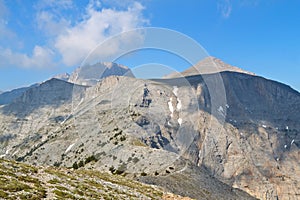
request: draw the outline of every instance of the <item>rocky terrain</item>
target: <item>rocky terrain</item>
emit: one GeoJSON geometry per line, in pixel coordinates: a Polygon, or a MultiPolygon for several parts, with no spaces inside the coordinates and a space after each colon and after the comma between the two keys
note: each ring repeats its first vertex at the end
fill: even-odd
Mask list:
{"type": "Polygon", "coordinates": [[[151,80],[144,80],[123,76],[108,76],[90,87],[72,83],[57,79],[52,79],[26,91],[11,103],[0,107],[0,157],[39,166],[44,165],[66,168],[95,170],[112,174],[117,174],[146,183],[163,187],[166,191],[196,199],[255,199],[249,195],[262,199],[296,199],[300,197],[300,162],[300,137],[299,133],[300,107],[300,94],[288,86],[247,73],[224,71],[218,73],[201,74],[179,78],[151,80]],[[218,84],[221,76],[222,86],[218,84]]]}

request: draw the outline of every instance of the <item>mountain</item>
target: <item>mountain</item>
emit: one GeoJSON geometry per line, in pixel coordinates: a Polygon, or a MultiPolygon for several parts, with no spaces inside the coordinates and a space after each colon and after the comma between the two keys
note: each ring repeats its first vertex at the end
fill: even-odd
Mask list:
{"type": "MultiPolygon", "coordinates": [[[[160,122],[148,124],[149,117],[147,108],[128,106],[127,97],[133,97],[132,103],[136,104],[140,102],[141,98],[140,90],[132,90],[132,87],[139,86],[142,92],[144,85],[144,81],[127,77],[117,77],[113,76],[103,80],[93,87],[88,88],[81,86],[76,90],[74,84],[55,79],[47,81],[36,88],[28,91],[12,104],[4,106],[1,110],[0,121],[6,126],[1,126],[1,156],[19,161],[30,163],[34,165],[48,165],[70,167],[78,166],[115,174],[123,174],[129,177],[144,178],[141,182],[150,182],[145,177],[161,177],[162,180],[170,175],[174,175],[177,180],[184,179],[187,166],[194,166],[194,164],[182,157],[173,150],[164,150],[165,146],[173,149],[177,148],[167,131],[172,131],[172,127],[168,128],[161,124],[168,113],[161,115],[160,104],[165,100],[158,98],[152,110],[160,122]],[[96,158],[97,162],[88,162],[92,158],[96,158]]],[[[210,176],[206,169],[196,167],[195,169],[191,168],[192,172],[196,174],[198,178],[193,182],[204,186],[195,190],[187,186],[166,188],[166,190],[179,195],[205,199],[215,198],[220,199],[237,199],[241,197],[245,199],[252,199],[249,195],[237,189],[234,190],[229,186],[210,176]],[[201,184],[204,179],[206,184],[201,184]]],[[[151,85],[151,91],[156,91],[151,85]]]]}
{"type": "Polygon", "coordinates": [[[133,73],[131,71],[128,67],[119,64],[108,62],[101,62],[93,65],[86,65],[78,68],[71,74],[69,80],[67,81],[74,83],[82,85],[94,85],[100,80],[107,77],[112,76],[125,76],[134,77],[133,73]]]}
{"type": "Polygon", "coordinates": [[[81,86],[77,85],[58,79],[53,78],[49,80],[42,83],[37,86],[26,89],[19,97],[15,98],[13,102],[3,107],[4,114],[13,114],[17,116],[25,116],[41,107],[50,106],[55,108],[61,106],[65,104],[71,103],[74,97],[73,94],[75,90],[78,94],[82,92],[87,88],[85,86],[81,86]]]}
{"type": "Polygon", "coordinates": [[[12,102],[13,102],[13,100],[19,97],[27,90],[31,88],[33,88],[37,86],[38,86],[38,84],[34,84],[28,87],[24,87],[20,88],[5,92],[1,93],[0,94],[0,105],[8,104],[12,102]]]}
{"type": "Polygon", "coordinates": [[[191,67],[180,73],[176,72],[169,75],[164,78],[173,78],[185,76],[190,76],[200,74],[208,74],[221,72],[226,71],[236,72],[248,74],[252,75],[256,75],[254,73],[246,71],[237,67],[233,66],[230,65],[217,58],[210,56],[209,56],[200,61],[195,65],[191,67]]]}
{"type": "Polygon", "coordinates": [[[262,199],[298,199],[300,189],[300,165],[299,161],[300,143],[300,94],[286,85],[251,74],[228,71],[223,71],[218,73],[200,74],[180,78],[144,80],[123,76],[112,76],[102,79],[93,86],[82,86],[56,79],[52,79],[27,91],[12,103],[0,107],[0,157],[40,166],[53,166],[77,170],[88,169],[113,174],[119,174],[146,184],[159,186],[172,193],[196,199],[255,199],[249,195],[262,199]]]}

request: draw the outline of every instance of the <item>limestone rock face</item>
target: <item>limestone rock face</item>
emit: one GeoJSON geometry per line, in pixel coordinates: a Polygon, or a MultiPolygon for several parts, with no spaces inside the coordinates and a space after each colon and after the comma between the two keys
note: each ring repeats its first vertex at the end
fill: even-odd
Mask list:
{"type": "Polygon", "coordinates": [[[115,174],[123,174],[143,182],[162,186],[173,193],[198,199],[253,199],[249,194],[260,199],[298,199],[300,184],[300,149],[300,94],[286,85],[249,74],[233,72],[222,72],[170,79],[144,80],[123,76],[109,76],[89,87],[54,79],[45,82],[27,91],[13,102],[0,108],[0,156],[37,165],[50,165],[68,167],[78,166],[90,169],[104,171],[115,174]],[[145,86],[148,91],[149,106],[145,107],[142,103],[145,86]]]}

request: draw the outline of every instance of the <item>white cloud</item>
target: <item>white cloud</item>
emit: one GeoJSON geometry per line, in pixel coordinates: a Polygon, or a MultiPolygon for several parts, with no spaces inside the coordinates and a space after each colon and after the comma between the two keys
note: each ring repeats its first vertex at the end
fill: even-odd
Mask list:
{"type": "MultiPolygon", "coordinates": [[[[102,0],[101,3],[102,1],[104,5],[108,5],[112,7],[121,8],[127,8],[129,4],[130,5],[131,5],[137,1],[135,0],[121,0],[123,1],[119,0],[102,0]]],[[[139,0],[138,2],[142,3],[140,4],[144,4],[151,1],[149,0],[139,0]]]]}
{"type": "Polygon", "coordinates": [[[224,18],[228,18],[231,14],[232,10],[232,5],[231,0],[219,0],[217,5],[218,9],[221,13],[224,18]]]}
{"type": "Polygon", "coordinates": [[[52,36],[56,36],[63,33],[70,24],[70,21],[69,21],[62,17],[58,19],[57,18],[54,14],[48,11],[40,11],[39,13],[38,11],[36,18],[37,18],[37,22],[38,28],[44,32],[45,34],[46,35],[51,37],[52,36]]]}
{"type": "MultiPolygon", "coordinates": [[[[59,52],[62,56],[65,64],[70,66],[80,64],[83,60],[93,49],[107,38],[116,34],[130,30],[141,26],[145,24],[146,22],[142,15],[142,10],[145,8],[139,3],[135,2],[134,4],[129,7],[125,10],[105,9],[99,10],[90,4],[87,8],[87,12],[85,16],[84,20],[67,29],[64,33],[57,36],[54,46],[59,52]]],[[[115,44],[111,44],[106,51],[99,51],[99,57],[101,52],[107,54],[108,57],[110,53],[111,54],[116,53],[122,41],[119,40],[119,43],[115,44]]],[[[127,36],[124,40],[128,40],[127,36]]]]}
{"type": "Polygon", "coordinates": [[[53,51],[48,48],[39,46],[35,46],[33,50],[32,55],[28,55],[26,54],[13,52],[11,49],[0,49],[1,50],[0,55],[1,60],[0,62],[0,66],[13,66],[25,68],[50,68],[54,66],[54,62],[53,61],[54,55],[53,51]]]}
{"type": "Polygon", "coordinates": [[[17,39],[18,37],[15,32],[14,32],[8,28],[9,18],[10,12],[6,6],[4,1],[0,0],[0,36],[1,34],[0,43],[0,67],[9,67],[32,68],[42,68],[53,67],[54,65],[53,59],[54,55],[53,51],[48,48],[37,45],[33,48],[31,55],[25,53],[21,53],[17,52],[11,48],[12,46],[17,47],[22,43],[17,39]],[[17,45],[11,45],[15,43],[17,45]]]}
{"type": "MultiPolygon", "coordinates": [[[[25,68],[45,68],[64,64],[68,66],[79,65],[84,59],[96,46],[110,37],[116,34],[143,26],[148,23],[145,19],[142,13],[144,8],[139,2],[131,2],[127,8],[103,8],[99,0],[90,0],[84,9],[78,6],[71,0],[42,0],[35,4],[36,14],[36,19],[35,24],[45,37],[46,39],[43,43],[35,45],[31,53],[16,51],[15,46],[6,45],[4,37],[17,37],[14,32],[10,31],[6,26],[7,22],[4,17],[7,10],[3,0],[0,0],[0,66],[7,66],[25,68]],[[57,58],[63,59],[57,62],[57,58]]],[[[138,32],[135,34],[129,34],[116,40],[105,47],[105,49],[99,49],[95,51],[91,58],[98,59],[114,54],[119,50],[121,45],[128,45],[132,42],[140,41],[141,38],[138,32]]]]}

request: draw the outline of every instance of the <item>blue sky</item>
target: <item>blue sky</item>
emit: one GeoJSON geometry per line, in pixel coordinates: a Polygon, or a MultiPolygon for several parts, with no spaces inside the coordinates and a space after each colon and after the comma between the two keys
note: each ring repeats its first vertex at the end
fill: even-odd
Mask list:
{"type": "MultiPolygon", "coordinates": [[[[285,83],[300,91],[300,11],[300,0],[270,0],[266,1],[260,0],[192,0],[178,1],[172,0],[143,0],[139,1],[125,0],[121,1],[115,0],[90,1],[86,0],[79,1],[63,0],[58,1],[52,0],[27,1],[17,0],[0,0],[0,90],[8,90],[45,80],[59,73],[70,72],[79,65],[84,58],[93,48],[106,39],[121,32],[141,27],[161,27],[171,29],[182,33],[192,38],[202,45],[211,56],[217,57],[226,62],[265,77],[285,83]]],[[[163,60],[171,60],[163,65],[170,65],[176,70],[181,71],[189,65],[174,58],[163,59],[165,55],[151,52],[151,62],[155,61],[159,63],[163,60]]],[[[138,57],[122,63],[132,67],[148,63],[146,52],[138,57]]]]}

